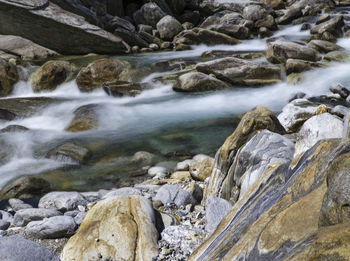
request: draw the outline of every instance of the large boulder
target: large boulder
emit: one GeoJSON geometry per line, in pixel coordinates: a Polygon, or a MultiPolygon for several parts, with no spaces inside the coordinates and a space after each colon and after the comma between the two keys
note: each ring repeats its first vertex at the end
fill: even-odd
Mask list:
{"type": "Polygon", "coordinates": [[[313,49],[303,45],[294,42],[278,40],[279,41],[269,42],[265,53],[267,60],[273,63],[285,63],[289,59],[298,59],[310,61],[314,62],[320,60],[321,57],[317,51],[313,49]]]}
{"type": "Polygon", "coordinates": [[[0,58],[0,97],[6,96],[10,94],[11,93],[13,89],[13,85],[19,80],[19,75],[15,64],[8,62],[4,59],[0,58]]]}
{"type": "Polygon", "coordinates": [[[38,60],[45,59],[58,55],[58,53],[37,44],[29,40],[23,38],[19,36],[11,35],[0,35],[0,50],[5,52],[11,54],[15,55],[19,57],[23,60],[35,60],[40,59],[38,60]]]}
{"type": "Polygon", "coordinates": [[[161,39],[168,40],[172,40],[174,36],[175,36],[183,30],[183,28],[180,22],[178,21],[173,17],[169,15],[168,15],[164,17],[157,23],[156,27],[159,32],[160,36],[161,39]]]}
{"type": "Polygon", "coordinates": [[[52,253],[47,249],[34,242],[23,237],[18,235],[6,237],[0,237],[0,255],[2,261],[59,261],[61,260],[58,257],[52,253]]]}
{"type": "Polygon", "coordinates": [[[73,64],[69,62],[65,61],[48,61],[38,69],[32,74],[31,79],[32,88],[34,92],[47,91],[51,91],[56,89],[58,85],[73,79],[78,71],[78,68],[73,64]]]}
{"type": "Polygon", "coordinates": [[[82,17],[66,11],[56,5],[45,0],[40,1],[30,0],[23,1],[17,0],[12,1],[0,0],[0,34],[9,35],[17,35],[30,40],[40,45],[63,54],[78,54],[99,53],[105,53],[112,54],[128,52],[130,48],[121,38],[109,33],[94,25],[90,24],[82,17]]]}
{"type": "Polygon", "coordinates": [[[319,24],[310,29],[311,34],[315,34],[320,35],[323,39],[326,33],[327,34],[328,33],[337,38],[342,36],[343,34],[342,28],[344,25],[344,19],[342,15],[339,15],[329,20],[319,24]]]}
{"type": "Polygon", "coordinates": [[[28,198],[39,197],[43,195],[48,192],[49,192],[50,188],[50,184],[45,180],[41,178],[33,176],[26,176],[19,178],[10,183],[0,190],[0,199],[9,198],[28,198]]]}
{"type": "Polygon", "coordinates": [[[232,135],[226,139],[225,143],[221,147],[216,154],[214,166],[205,195],[206,197],[211,196],[215,196],[230,200],[232,192],[231,193],[230,187],[232,187],[232,175],[229,174],[232,172],[232,164],[239,149],[260,130],[266,129],[279,134],[284,134],[285,132],[284,128],[282,127],[274,113],[266,108],[258,106],[256,108],[248,112],[244,115],[236,129],[232,135]],[[221,187],[226,182],[229,186],[221,187]]]}
{"type": "Polygon", "coordinates": [[[211,91],[225,89],[229,88],[229,85],[218,79],[212,76],[199,72],[190,72],[179,76],[173,87],[174,91],[185,92],[196,92],[211,91]]]}
{"type": "Polygon", "coordinates": [[[77,233],[68,241],[63,250],[61,256],[62,261],[79,260],[126,260],[130,261],[135,260],[152,260],[152,258],[157,256],[158,248],[157,244],[158,234],[155,223],[155,215],[150,201],[140,196],[127,196],[125,197],[115,197],[106,199],[99,202],[90,210],[87,213],[77,233]]]}
{"type": "Polygon", "coordinates": [[[167,15],[166,14],[156,3],[154,3],[150,2],[152,3],[147,3],[142,6],[141,8],[141,12],[146,23],[146,24],[150,25],[154,28],[156,28],[156,26],[160,19],[167,15]]]}
{"type": "Polygon", "coordinates": [[[285,64],[286,72],[288,75],[294,73],[299,73],[310,70],[313,68],[319,68],[326,67],[326,65],[322,63],[307,61],[299,59],[288,59],[285,64]]]}
{"type": "Polygon", "coordinates": [[[174,38],[174,43],[177,45],[183,44],[188,45],[194,45],[205,44],[209,45],[226,44],[231,45],[239,43],[240,42],[236,39],[225,34],[201,28],[196,28],[189,30],[185,30],[183,31],[174,38]]]}
{"type": "Polygon", "coordinates": [[[102,87],[104,83],[112,82],[118,80],[120,76],[124,71],[128,70],[130,65],[127,63],[117,59],[101,59],[95,61],[91,63],[86,67],[81,70],[78,75],[76,81],[79,89],[84,92],[92,91],[94,89],[98,87],[102,87]]]}
{"type": "Polygon", "coordinates": [[[192,254],[188,260],[312,260],[348,260],[350,256],[348,249],[349,243],[349,223],[346,223],[347,211],[347,201],[345,197],[335,195],[339,193],[349,193],[345,186],[334,185],[329,179],[348,172],[350,165],[349,156],[350,140],[332,139],[318,142],[313,148],[306,152],[293,169],[275,166],[269,169],[233,207],[231,211],[226,215],[212,235],[192,254]],[[338,215],[331,224],[338,224],[320,228],[319,223],[327,193],[330,193],[329,201],[340,199],[339,204],[334,208],[328,208],[328,213],[338,215]],[[335,213],[343,203],[344,212],[335,213]],[[271,170],[275,170],[271,176],[271,170]]]}
{"type": "Polygon", "coordinates": [[[328,41],[322,40],[312,40],[306,45],[309,47],[315,49],[320,52],[323,53],[328,53],[334,51],[338,51],[343,50],[343,48],[336,44],[328,41]]]}
{"type": "Polygon", "coordinates": [[[207,62],[196,64],[196,70],[203,73],[208,74],[213,74],[219,79],[223,81],[231,83],[245,86],[249,86],[269,84],[280,82],[280,74],[281,72],[280,67],[263,63],[258,63],[237,58],[231,57],[227,57],[207,62]]]}

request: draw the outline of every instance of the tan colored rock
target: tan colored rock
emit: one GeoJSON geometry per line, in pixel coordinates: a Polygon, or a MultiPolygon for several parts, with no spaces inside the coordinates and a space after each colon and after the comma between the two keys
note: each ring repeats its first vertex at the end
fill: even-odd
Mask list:
{"type": "Polygon", "coordinates": [[[0,58],[0,97],[6,96],[10,94],[11,93],[13,89],[13,85],[19,80],[19,76],[15,65],[6,61],[5,59],[0,58]]]}
{"type": "Polygon", "coordinates": [[[321,104],[321,106],[320,104],[316,110],[315,114],[318,115],[325,113],[328,111],[327,106],[323,104],[321,104]]]}
{"type": "Polygon", "coordinates": [[[129,70],[130,66],[127,62],[121,61],[117,59],[101,59],[95,61],[91,63],[80,71],[77,77],[77,84],[80,90],[84,92],[88,92],[94,90],[94,89],[102,86],[103,84],[120,80],[122,74],[129,70]]]}
{"type": "Polygon", "coordinates": [[[190,172],[188,171],[178,171],[171,174],[170,178],[172,179],[184,181],[187,179],[193,180],[192,179],[192,177],[190,172]]]}
{"type": "Polygon", "coordinates": [[[205,158],[205,159],[198,161],[194,161],[194,162],[190,164],[190,172],[193,178],[197,180],[203,181],[207,178],[210,177],[214,164],[214,159],[212,158],[205,158]]]}
{"type": "Polygon", "coordinates": [[[79,69],[73,64],[69,62],[65,61],[48,61],[33,73],[31,77],[31,81],[32,87],[34,92],[47,91],[51,91],[55,90],[57,86],[65,82],[72,80],[75,76],[79,69]]]}
{"type": "Polygon", "coordinates": [[[87,104],[89,105],[85,105],[78,108],[74,111],[74,117],[68,126],[65,130],[69,132],[76,132],[87,131],[92,129],[96,129],[98,126],[99,121],[98,118],[98,109],[101,107],[97,104],[87,104]]]}
{"type": "Polygon", "coordinates": [[[61,256],[62,261],[101,260],[133,261],[140,260],[150,260],[157,255],[158,249],[157,245],[158,233],[155,227],[155,218],[153,209],[150,201],[140,196],[129,196],[125,197],[116,197],[103,200],[97,203],[86,215],[78,231],[74,236],[70,238],[63,250],[61,256]]]}

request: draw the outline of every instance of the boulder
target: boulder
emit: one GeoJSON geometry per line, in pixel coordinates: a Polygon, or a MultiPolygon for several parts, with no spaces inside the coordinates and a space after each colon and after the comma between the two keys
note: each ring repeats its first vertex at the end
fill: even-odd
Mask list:
{"type": "MultiPolygon", "coordinates": [[[[333,188],[327,181],[330,177],[339,175],[348,172],[350,165],[349,156],[350,140],[331,139],[318,142],[313,148],[307,151],[299,161],[296,168],[275,167],[272,176],[270,168],[251,188],[249,192],[234,205],[232,209],[225,217],[214,232],[187,260],[199,260],[298,260],[349,260],[348,242],[349,224],[347,223],[324,227],[318,226],[326,193],[331,192],[333,188]]],[[[346,192],[343,187],[341,191],[346,192]]]]}
{"type": "Polygon", "coordinates": [[[52,159],[62,162],[70,164],[83,164],[87,162],[90,158],[92,154],[91,153],[88,149],[82,146],[72,142],[67,142],[51,150],[47,153],[46,157],[52,159]]]}
{"type": "Polygon", "coordinates": [[[327,113],[322,114],[318,115],[312,117],[305,122],[297,135],[296,150],[295,154],[299,155],[309,149],[314,145],[320,140],[324,139],[339,138],[343,137],[344,125],[343,121],[338,117],[334,115],[327,113]]]}
{"type": "Polygon", "coordinates": [[[254,22],[258,20],[264,19],[267,14],[267,12],[265,8],[261,5],[257,5],[251,4],[252,5],[247,5],[243,10],[243,17],[248,20],[250,20],[254,22]]]}
{"type": "Polygon", "coordinates": [[[140,196],[128,196],[126,197],[116,197],[103,200],[94,205],[87,213],[77,233],[69,239],[62,252],[61,257],[62,261],[79,260],[97,260],[101,259],[106,260],[150,260],[158,255],[158,248],[157,244],[158,234],[155,225],[155,215],[150,201],[140,196]]]}
{"type": "Polygon", "coordinates": [[[265,55],[268,61],[272,63],[285,63],[289,59],[299,59],[314,62],[320,60],[320,54],[315,50],[306,46],[293,42],[287,41],[277,40],[279,41],[269,42],[266,48],[265,55]]]}
{"type": "Polygon", "coordinates": [[[21,58],[21,60],[43,60],[58,55],[58,53],[37,44],[29,40],[23,38],[19,36],[11,35],[0,35],[0,50],[7,53],[12,54],[21,58]]]}
{"type": "Polygon", "coordinates": [[[280,67],[263,63],[258,63],[237,58],[231,57],[227,57],[207,62],[196,64],[196,70],[203,73],[208,74],[213,74],[220,80],[234,84],[246,86],[252,86],[277,83],[280,82],[280,77],[281,71],[280,67]]]}
{"type": "Polygon", "coordinates": [[[292,133],[298,132],[301,127],[304,123],[306,121],[316,114],[316,112],[318,105],[309,101],[306,99],[295,99],[286,105],[278,116],[278,119],[287,132],[292,133]]]}
{"type": "Polygon", "coordinates": [[[238,40],[225,34],[201,28],[196,28],[189,30],[185,30],[183,31],[174,38],[174,43],[177,45],[198,45],[202,44],[211,45],[225,44],[230,45],[238,44],[239,42],[238,40]]]}
{"type": "Polygon", "coordinates": [[[209,157],[201,160],[197,160],[190,163],[189,168],[190,173],[193,178],[200,181],[204,181],[209,177],[210,177],[214,164],[214,159],[209,157]]]}
{"type": "Polygon", "coordinates": [[[18,235],[6,237],[0,237],[0,255],[2,261],[59,261],[61,260],[58,257],[52,253],[47,249],[34,242],[23,237],[18,235]]]}
{"type": "Polygon", "coordinates": [[[344,19],[342,15],[339,15],[329,20],[319,24],[310,29],[311,34],[316,34],[320,35],[324,37],[324,33],[328,33],[337,38],[342,36],[343,34],[342,28],[344,25],[344,19]]]}
{"type": "Polygon", "coordinates": [[[8,95],[12,92],[13,88],[13,86],[19,79],[19,75],[15,64],[8,62],[4,59],[0,58],[0,97],[3,97],[8,95]]]}
{"type": "Polygon", "coordinates": [[[54,209],[56,209],[62,212],[64,212],[77,209],[79,205],[83,206],[87,206],[88,202],[80,193],[76,192],[50,192],[40,199],[39,204],[39,208],[54,209]]]}
{"type": "Polygon", "coordinates": [[[307,45],[307,46],[316,50],[322,53],[328,53],[334,51],[339,51],[344,49],[338,45],[328,41],[320,40],[311,40],[307,45]]]}
{"type": "Polygon", "coordinates": [[[99,121],[98,118],[98,110],[101,106],[97,104],[87,104],[89,105],[85,105],[78,108],[74,111],[74,117],[65,130],[69,132],[76,132],[87,131],[92,129],[96,129],[98,126],[99,121]]]}
{"type": "Polygon", "coordinates": [[[181,206],[185,206],[188,204],[194,204],[197,202],[196,201],[192,195],[188,192],[180,187],[180,185],[176,184],[166,184],[161,187],[158,191],[156,195],[153,199],[153,201],[159,200],[164,204],[162,205],[170,204],[174,204],[179,207],[181,206]]]}
{"type": "Polygon", "coordinates": [[[55,51],[59,53],[68,55],[75,54],[101,53],[106,54],[115,54],[128,52],[130,48],[122,39],[94,25],[90,24],[81,16],[68,12],[56,5],[47,1],[42,1],[28,0],[25,2],[18,0],[10,1],[0,0],[0,34],[7,35],[16,35],[30,40],[40,45],[55,51]]]}
{"type": "Polygon", "coordinates": [[[348,52],[342,51],[333,51],[328,53],[324,56],[324,60],[328,61],[343,62],[348,61],[350,58],[350,56],[348,52]]]}
{"type": "Polygon", "coordinates": [[[13,225],[16,226],[21,227],[25,226],[32,221],[38,221],[43,220],[43,219],[62,215],[62,213],[57,210],[53,209],[37,208],[27,208],[29,209],[24,209],[17,211],[14,217],[13,225]]]}
{"type": "Polygon", "coordinates": [[[206,212],[205,210],[206,225],[205,229],[210,233],[214,232],[216,228],[224,217],[229,213],[232,208],[232,204],[228,201],[217,197],[211,196],[206,199],[205,206],[206,212]]]}
{"type": "Polygon", "coordinates": [[[161,40],[162,39],[167,40],[171,40],[178,34],[183,30],[183,28],[180,22],[178,21],[173,17],[169,15],[168,15],[164,17],[157,23],[156,27],[159,32],[161,40]]]}
{"type": "Polygon", "coordinates": [[[94,89],[101,86],[105,83],[111,82],[115,81],[119,79],[122,73],[129,69],[129,64],[125,62],[121,61],[117,59],[101,59],[95,61],[91,63],[86,67],[81,70],[78,75],[76,81],[79,89],[84,92],[92,91],[94,89]]]}
{"type": "Polygon", "coordinates": [[[288,75],[294,73],[299,73],[310,70],[314,68],[321,68],[326,67],[326,65],[322,63],[307,61],[299,59],[288,59],[285,64],[286,72],[288,75]]]}
{"type": "Polygon", "coordinates": [[[287,9],[283,16],[279,17],[278,16],[277,22],[278,24],[285,25],[290,23],[294,20],[303,16],[302,9],[299,7],[291,7],[287,9]]]}
{"type": "Polygon", "coordinates": [[[36,198],[41,196],[50,191],[50,184],[45,180],[44,179],[33,176],[24,176],[11,182],[2,189],[1,188],[0,195],[0,199],[11,198],[36,198]]]}
{"type": "Polygon", "coordinates": [[[31,79],[32,88],[34,92],[48,91],[52,91],[56,89],[58,85],[71,80],[75,77],[78,70],[76,66],[69,62],[65,61],[48,61],[38,69],[32,74],[31,79]]]}
{"type": "Polygon", "coordinates": [[[279,134],[286,134],[284,129],[272,111],[258,105],[256,108],[248,112],[244,115],[236,129],[231,136],[227,138],[225,142],[221,147],[216,154],[214,166],[210,178],[208,186],[206,191],[205,198],[209,196],[216,196],[230,201],[231,191],[224,190],[221,185],[227,180],[227,183],[230,184],[229,179],[232,163],[239,149],[252,137],[260,130],[266,129],[279,134]]]}
{"type": "Polygon", "coordinates": [[[178,78],[173,87],[174,91],[185,92],[199,92],[212,91],[217,90],[228,89],[230,86],[222,81],[212,76],[199,72],[189,72],[178,77],[178,78]]]}
{"type": "Polygon", "coordinates": [[[41,239],[55,239],[65,237],[69,237],[73,235],[77,226],[73,218],[69,216],[56,216],[40,221],[33,221],[28,224],[25,229],[25,232],[28,236],[41,239]]]}
{"type": "Polygon", "coordinates": [[[2,220],[0,220],[0,230],[7,230],[11,224],[10,222],[2,220]]]}
{"type": "Polygon", "coordinates": [[[166,13],[155,3],[146,3],[140,8],[143,17],[147,25],[151,25],[155,29],[157,24],[165,15],[166,17],[166,13]]]}

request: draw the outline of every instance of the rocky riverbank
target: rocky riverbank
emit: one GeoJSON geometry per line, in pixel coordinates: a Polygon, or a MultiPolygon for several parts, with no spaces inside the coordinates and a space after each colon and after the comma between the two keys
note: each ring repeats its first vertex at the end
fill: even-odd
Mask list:
{"type": "Polygon", "coordinates": [[[350,14],[349,1],[316,0],[293,1],[271,0],[255,1],[82,1],[12,1],[0,0],[0,62],[0,178],[0,259],[5,261],[94,260],[350,260],[349,164],[350,78],[336,70],[350,63],[350,14]],[[236,112],[231,117],[208,116],[224,103],[246,103],[256,94],[254,107],[243,114],[236,112]],[[278,102],[290,93],[294,93],[283,107],[266,108],[258,97],[273,96],[273,101],[278,102]],[[193,147],[225,135],[220,148],[215,147],[216,154],[193,147]],[[208,105],[202,101],[216,94],[214,101],[204,112],[208,124],[195,124],[202,119],[195,113],[208,105]],[[307,93],[322,79],[330,78],[333,82],[315,93],[307,93]],[[228,49],[236,46],[254,44],[264,42],[263,49],[228,49]],[[186,124],[187,132],[180,132],[168,122],[186,124]],[[190,59],[183,59],[204,44],[204,50],[190,59]],[[301,91],[296,87],[304,82],[309,85],[301,91]],[[167,106],[176,107],[176,119],[167,106]],[[146,121],[139,130],[135,126],[138,121],[146,121]],[[297,29],[296,35],[286,33],[290,28],[297,29]],[[249,95],[241,96],[231,90],[238,90],[249,95]],[[202,131],[200,138],[193,134],[197,129],[202,131]],[[230,130],[222,134],[220,129],[228,126],[230,130]],[[140,136],[144,133],[155,132],[154,136],[140,136]],[[193,106],[190,117],[186,106],[193,106]],[[159,99],[158,92],[166,94],[159,99]]]}

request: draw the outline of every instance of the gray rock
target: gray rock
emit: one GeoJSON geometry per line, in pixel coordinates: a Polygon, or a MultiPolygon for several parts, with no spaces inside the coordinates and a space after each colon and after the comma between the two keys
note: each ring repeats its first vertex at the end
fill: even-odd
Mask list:
{"type": "Polygon", "coordinates": [[[303,16],[303,14],[301,8],[297,7],[292,7],[287,9],[283,16],[282,16],[277,19],[277,23],[280,24],[284,25],[292,22],[293,20],[303,16]]]}
{"type": "Polygon", "coordinates": [[[179,162],[177,163],[176,168],[175,170],[178,171],[188,171],[190,166],[190,164],[195,160],[187,159],[189,160],[185,160],[181,162],[179,162]]]}
{"type": "Polygon", "coordinates": [[[164,17],[157,23],[156,27],[160,34],[160,38],[166,40],[172,40],[173,38],[174,37],[183,30],[183,28],[180,22],[173,17],[169,15],[168,15],[164,17]]]}
{"type": "Polygon", "coordinates": [[[78,225],[79,225],[81,224],[86,213],[87,212],[79,212],[74,218],[75,223],[78,225]]]}
{"type": "Polygon", "coordinates": [[[169,204],[174,204],[178,206],[184,206],[188,204],[194,204],[197,202],[194,198],[190,193],[183,189],[177,184],[166,184],[159,189],[156,195],[153,199],[154,201],[158,200],[162,202],[164,205],[169,204]]]}
{"type": "Polygon", "coordinates": [[[317,141],[324,139],[339,138],[343,137],[344,126],[343,122],[339,117],[332,115],[328,113],[324,113],[319,115],[314,116],[305,122],[299,132],[297,136],[296,150],[295,154],[297,155],[303,153],[314,145],[315,145],[317,141]]]}
{"type": "Polygon", "coordinates": [[[243,14],[244,18],[248,20],[255,21],[262,19],[267,15],[266,9],[262,8],[264,7],[260,5],[252,5],[254,4],[246,6],[243,10],[243,14]]]}
{"type": "Polygon", "coordinates": [[[87,201],[80,193],[76,192],[51,192],[42,197],[39,202],[39,207],[41,208],[54,209],[58,209],[59,211],[63,211],[63,212],[76,209],[79,205],[86,206],[88,202],[87,201]]]}
{"type": "Polygon", "coordinates": [[[224,199],[213,196],[209,196],[206,200],[205,204],[206,212],[205,210],[206,224],[206,230],[210,233],[214,232],[214,231],[218,225],[221,221],[232,208],[232,204],[228,201],[224,199]]]}
{"type": "Polygon", "coordinates": [[[304,122],[310,118],[315,115],[318,105],[311,102],[306,99],[295,99],[284,107],[282,111],[278,116],[278,119],[283,127],[285,128],[287,132],[298,132],[304,122]]]}
{"type": "Polygon", "coordinates": [[[330,91],[333,93],[338,94],[343,98],[346,99],[350,94],[350,90],[346,87],[339,83],[335,84],[334,84],[330,87],[330,91]]]}
{"type": "Polygon", "coordinates": [[[145,3],[141,8],[141,12],[146,23],[146,24],[150,25],[155,28],[160,19],[162,19],[166,14],[157,4],[153,3],[145,3]]]}
{"type": "Polygon", "coordinates": [[[321,35],[325,33],[329,33],[335,37],[340,37],[343,35],[342,28],[344,24],[344,20],[342,15],[339,15],[329,20],[317,25],[313,27],[310,31],[313,34],[317,34],[321,35]]]}
{"type": "Polygon", "coordinates": [[[0,256],[2,261],[59,261],[61,260],[47,249],[43,247],[38,244],[26,239],[18,235],[7,237],[0,237],[0,256]]]}
{"type": "Polygon", "coordinates": [[[234,172],[233,179],[235,183],[240,189],[240,193],[239,198],[242,198],[249,190],[252,185],[267,171],[269,167],[277,163],[287,165],[288,167],[294,155],[294,144],[287,138],[279,134],[267,130],[263,130],[251,138],[238,152],[234,161],[233,165],[234,172]]]}
{"type": "Polygon", "coordinates": [[[119,189],[113,190],[109,192],[105,195],[104,195],[102,199],[111,198],[109,197],[124,196],[128,196],[137,195],[142,196],[142,194],[140,190],[135,188],[128,187],[124,187],[119,189]]]}
{"type": "Polygon", "coordinates": [[[156,167],[151,167],[148,171],[148,175],[152,176],[153,177],[157,175],[158,174],[167,174],[168,172],[168,170],[164,167],[158,166],[154,166],[156,167]]]}
{"type": "Polygon", "coordinates": [[[76,224],[73,218],[69,216],[55,216],[42,221],[32,221],[26,226],[25,233],[30,236],[37,238],[44,239],[54,239],[58,238],[67,237],[73,235],[76,228],[76,224]]]}
{"type": "Polygon", "coordinates": [[[9,222],[4,220],[0,220],[0,230],[5,230],[12,224],[9,222]]]}
{"type": "Polygon", "coordinates": [[[178,77],[178,78],[173,87],[174,92],[175,91],[182,92],[201,92],[218,90],[227,89],[229,88],[229,85],[222,81],[212,76],[199,72],[189,72],[178,77]]]}
{"type": "Polygon", "coordinates": [[[335,107],[331,109],[331,114],[337,115],[338,117],[345,118],[348,114],[350,110],[350,109],[346,107],[341,105],[339,105],[335,106],[335,107]]]}
{"type": "Polygon", "coordinates": [[[14,211],[17,211],[23,209],[33,208],[33,206],[24,202],[23,201],[19,199],[12,198],[10,199],[9,200],[9,204],[14,211]]]}
{"type": "Polygon", "coordinates": [[[7,221],[11,223],[13,223],[13,221],[14,217],[12,216],[13,215],[5,211],[1,210],[0,211],[0,220],[7,221]]]}
{"type": "Polygon", "coordinates": [[[139,151],[134,154],[131,159],[131,162],[140,164],[145,166],[149,166],[153,164],[156,158],[156,155],[153,154],[145,151],[139,151]]]}
{"type": "Polygon", "coordinates": [[[194,156],[193,159],[195,161],[200,161],[204,160],[208,158],[210,158],[210,156],[203,154],[198,154],[194,156]]]}
{"type": "Polygon", "coordinates": [[[312,40],[306,45],[309,47],[315,49],[320,52],[323,53],[327,53],[329,52],[343,50],[343,48],[338,45],[328,41],[320,40],[312,40]]]}
{"type": "Polygon", "coordinates": [[[21,227],[25,226],[32,221],[37,221],[42,220],[46,218],[63,215],[62,214],[62,213],[54,209],[36,208],[27,208],[29,209],[24,209],[17,211],[14,217],[13,225],[16,226],[21,227]]]}
{"type": "Polygon", "coordinates": [[[95,202],[99,200],[100,199],[100,195],[99,192],[82,192],[81,195],[90,202],[95,202]]]}
{"type": "Polygon", "coordinates": [[[208,74],[213,74],[219,79],[226,82],[247,86],[270,84],[280,82],[280,75],[281,71],[280,67],[274,65],[270,65],[266,63],[260,63],[254,62],[232,57],[228,57],[207,62],[196,64],[196,70],[203,73],[208,74]]]}
{"type": "Polygon", "coordinates": [[[9,35],[17,35],[30,40],[38,44],[62,54],[77,54],[100,53],[108,53],[112,54],[119,53],[124,53],[128,51],[130,47],[120,38],[103,30],[95,25],[90,24],[82,17],[66,11],[56,5],[46,1],[41,5],[34,7],[29,6],[38,3],[33,0],[28,0],[24,3],[19,0],[10,1],[0,0],[0,34],[9,35]],[[14,14],[21,14],[14,19],[14,14]]]}

